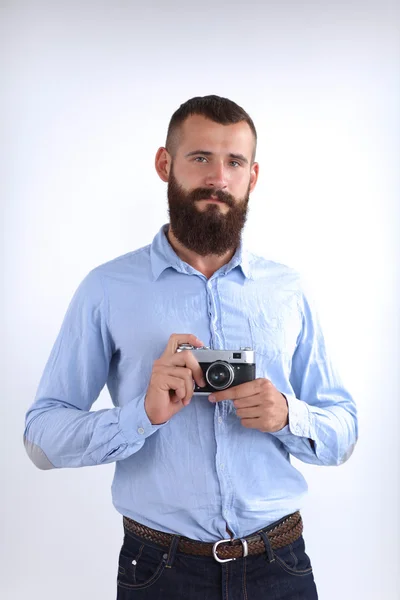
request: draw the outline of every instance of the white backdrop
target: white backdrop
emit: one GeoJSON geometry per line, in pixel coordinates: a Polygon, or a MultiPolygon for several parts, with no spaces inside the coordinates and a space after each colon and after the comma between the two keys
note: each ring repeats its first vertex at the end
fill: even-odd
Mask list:
{"type": "MultiPolygon", "coordinates": [[[[7,600],[78,600],[115,598],[116,561],[122,538],[121,518],[112,507],[110,489],[113,465],[72,470],[39,471],[29,462],[22,445],[25,412],[33,399],[39,379],[72,294],[83,277],[96,265],[150,242],[167,217],[165,185],[158,179],[153,166],[155,150],[164,143],[168,119],[179,105],[192,96],[214,93],[234,99],[252,115],[259,133],[260,180],[252,198],[245,238],[254,251],[299,269],[312,284],[333,355],[359,406],[360,440],[350,461],[337,469],[297,464],[309,482],[310,492],[304,512],[305,538],[322,600],[394,600],[399,598],[399,360],[398,279],[400,86],[399,3],[385,0],[245,2],[204,0],[200,3],[168,2],[47,2],[15,0],[1,3],[3,57],[3,139],[8,143],[3,156],[4,274],[2,355],[4,396],[2,403],[0,596],[7,600]]],[[[110,407],[107,391],[103,391],[94,409],[110,407]]]]}

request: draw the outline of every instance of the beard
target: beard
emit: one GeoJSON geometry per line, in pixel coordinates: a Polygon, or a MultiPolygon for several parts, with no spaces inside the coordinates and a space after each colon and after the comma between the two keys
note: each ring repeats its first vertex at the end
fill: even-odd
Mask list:
{"type": "Polygon", "coordinates": [[[178,241],[190,250],[201,256],[213,255],[222,256],[230,250],[236,249],[241,240],[241,234],[247,218],[250,184],[244,199],[238,199],[224,191],[207,188],[197,188],[187,193],[178,183],[171,168],[167,192],[171,230],[178,241]],[[196,206],[196,201],[209,199],[213,196],[228,205],[230,210],[224,215],[217,204],[208,204],[204,210],[199,210],[196,206]]]}

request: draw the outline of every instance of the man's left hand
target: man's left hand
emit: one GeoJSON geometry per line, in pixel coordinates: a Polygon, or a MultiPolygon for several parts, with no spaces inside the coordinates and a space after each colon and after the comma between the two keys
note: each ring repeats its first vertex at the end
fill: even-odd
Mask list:
{"type": "Polygon", "coordinates": [[[263,432],[274,432],[278,431],[288,424],[288,405],[285,396],[277,390],[270,380],[264,378],[261,378],[238,385],[219,392],[214,392],[209,397],[210,402],[218,402],[224,400],[232,400],[236,410],[236,414],[241,420],[242,425],[247,428],[253,428],[263,432]]]}

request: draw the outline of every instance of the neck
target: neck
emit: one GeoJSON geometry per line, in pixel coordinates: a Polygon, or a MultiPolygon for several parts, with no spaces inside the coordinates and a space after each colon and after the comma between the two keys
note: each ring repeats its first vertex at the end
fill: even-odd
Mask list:
{"type": "Polygon", "coordinates": [[[235,253],[235,249],[231,249],[221,256],[211,254],[205,256],[201,256],[185,247],[174,235],[169,225],[167,234],[168,240],[171,245],[178,256],[182,260],[204,275],[209,279],[216,271],[229,262],[235,253]]]}

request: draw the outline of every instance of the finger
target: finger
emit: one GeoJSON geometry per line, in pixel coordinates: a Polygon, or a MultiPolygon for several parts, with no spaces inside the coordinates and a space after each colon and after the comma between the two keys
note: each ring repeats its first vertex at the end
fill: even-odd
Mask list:
{"type": "Polygon", "coordinates": [[[175,354],[177,350],[179,345],[185,343],[190,344],[196,347],[204,346],[204,343],[200,340],[193,334],[172,334],[169,339],[166,347],[161,357],[169,357],[175,354]]]}
{"type": "Polygon", "coordinates": [[[236,410],[236,414],[239,418],[244,419],[252,419],[259,418],[261,415],[261,411],[259,406],[254,407],[238,409],[236,410]]]}
{"type": "Polygon", "coordinates": [[[183,399],[182,398],[182,403],[186,406],[190,401],[193,395],[194,388],[194,384],[193,380],[192,371],[189,367],[175,367],[176,375],[184,380],[186,393],[183,399]]]}
{"type": "Polygon", "coordinates": [[[240,398],[233,401],[233,404],[236,409],[250,408],[254,407],[261,406],[262,403],[260,394],[258,394],[254,396],[249,396],[245,398],[240,398]]]}
{"type": "Polygon", "coordinates": [[[260,419],[258,418],[247,418],[249,419],[243,418],[245,419],[241,419],[241,423],[245,428],[249,428],[260,429],[260,419]]]}
{"type": "Polygon", "coordinates": [[[169,363],[176,366],[185,367],[191,369],[192,379],[194,379],[198,386],[203,387],[206,385],[203,372],[198,361],[195,357],[191,351],[187,350],[176,354],[169,359],[169,363]]]}
{"type": "MultiPolygon", "coordinates": [[[[184,405],[188,404],[193,394],[194,387],[191,369],[184,367],[158,366],[156,372],[157,381],[160,388],[165,390],[165,384],[170,381],[169,377],[173,377],[176,381],[180,380],[181,384],[181,387],[185,392],[177,394],[184,405]]],[[[177,388],[166,388],[174,391],[177,388]]]]}
{"type": "Polygon", "coordinates": [[[218,392],[213,392],[212,399],[209,397],[210,401],[218,402],[224,400],[234,400],[240,398],[244,398],[255,395],[261,391],[261,385],[262,379],[257,379],[235,386],[231,387],[225,390],[218,392]]]}
{"type": "Polygon", "coordinates": [[[186,398],[187,392],[185,382],[183,378],[170,375],[164,376],[163,375],[162,380],[158,384],[160,389],[162,389],[165,391],[172,391],[179,400],[182,401],[186,398]]]}

